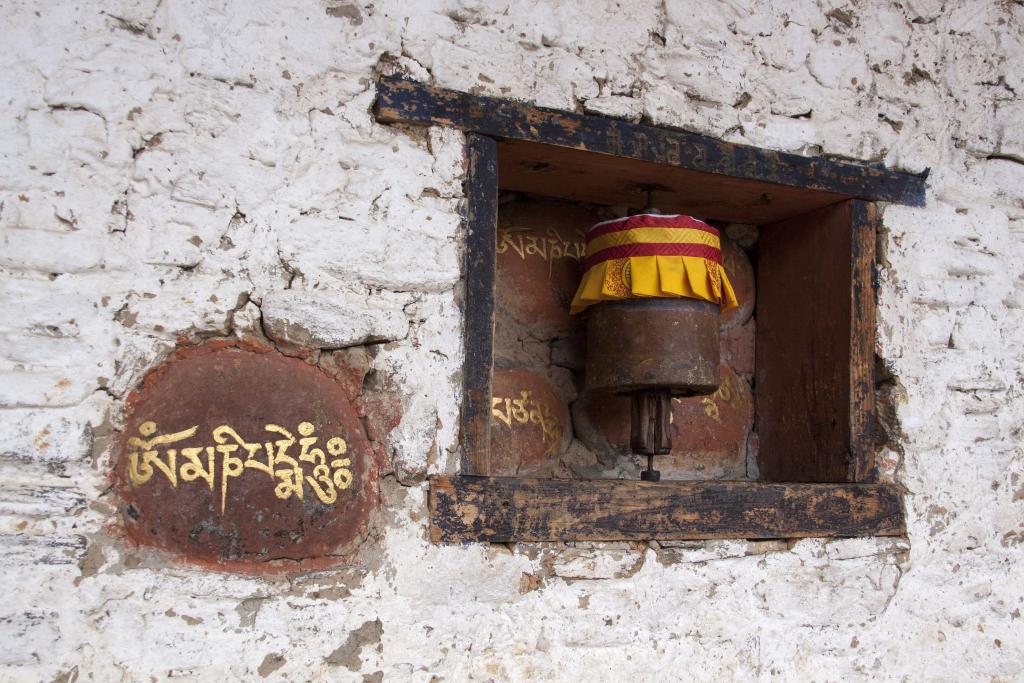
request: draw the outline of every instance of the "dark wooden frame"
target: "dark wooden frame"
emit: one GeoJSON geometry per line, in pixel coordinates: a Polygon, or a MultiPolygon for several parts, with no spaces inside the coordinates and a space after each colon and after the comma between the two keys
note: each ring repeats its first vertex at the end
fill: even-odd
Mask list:
{"type": "Polygon", "coordinates": [[[375,115],[380,122],[452,126],[467,132],[466,222],[466,330],[461,475],[433,477],[430,491],[431,535],[434,542],[623,540],[888,535],[904,534],[902,499],[897,486],[878,483],[873,457],[875,299],[873,271],[876,227],[875,200],[922,206],[927,176],[735,145],[679,130],[534,107],[525,103],[457,92],[388,77],[378,82],[375,115]],[[764,481],[671,482],[547,480],[490,477],[489,434],[499,173],[505,187],[527,191],[550,186],[569,198],[612,197],[626,203],[659,194],[659,206],[700,202],[705,217],[741,220],[760,217],[756,388],[764,481]],[[686,193],[689,186],[697,186],[701,196],[686,193]]]}
{"type": "Polygon", "coordinates": [[[493,350],[497,207],[498,199],[496,143],[493,139],[469,133],[466,146],[467,168],[465,188],[467,199],[465,213],[466,237],[465,270],[466,277],[465,328],[464,397],[461,423],[463,453],[461,472],[485,475],[490,474],[489,455],[489,423],[491,408],[491,384],[493,360],[493,350]]]}

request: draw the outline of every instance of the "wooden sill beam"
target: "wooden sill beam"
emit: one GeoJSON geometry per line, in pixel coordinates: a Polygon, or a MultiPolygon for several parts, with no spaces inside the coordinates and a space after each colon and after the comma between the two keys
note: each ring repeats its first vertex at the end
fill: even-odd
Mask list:
{"type": "Polygon", "coordinates": [[[894,485],[876,484],[769,483],[745,481],[676,481],[653,483],[623,480],[552,480],[465,476],[440,476],[432,479],[430,492],[431,538],[435,543],[651,540],[672,540],[738,538],[753,539],[812,537],[895,536],[906,534],[900,493],[894,485]]]}
{"type": "Polygon", "coordinates": [[[377,81],[376,118],[380,122],[448,126],[497,138],[539,143],[648,162],[670,167],[838,194],[843,197],[924,206],[926,175],[914,175],[871,166],[840,162],[818,157],[808,157],[726,142],[673,128],[638,124],[620,120],[538,107],[519,101],[482,96],[436,87],[389,76],[377,81]]]}

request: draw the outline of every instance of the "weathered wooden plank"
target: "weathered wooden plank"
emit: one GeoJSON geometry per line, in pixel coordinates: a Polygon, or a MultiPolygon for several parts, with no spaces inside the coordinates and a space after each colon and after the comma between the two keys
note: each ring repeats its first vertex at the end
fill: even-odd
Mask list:
{"type": "Polygon", "coordinates": [[[876,210],[874,204],[852,199],[851,252],[851,273],[850,392],[850,441],[849,482],[872,482],[878,480],[874,460],[875,390],[874,371],[875,367],[876,303],[874,268],[876,244],[876,210]]]}
{"type": "Polygon", "coordinates": [[[467,199],[465,212],[466,246],[464,269],[466,280],[465,325],[464,395],[461,418],[463,454],[461,472],[468,474],[490,474],[489,435],[493,352],[496,245],[497,235],[497,157],[495,140],[479,135],[469,135],[467,142],[468,165],[465,191],[467,199]]]}
{"type": "Polygon", "coordinates": [[[396,78],[383,78],[377,82],[376,116],[379,121],[450,126],[495,137],[535,142],[639,160],[696,171],[828,192],[870,200],[882,200],[918,206],[924,205],[925,177],[874,167],[803,156],[729,143],[671,128],[653,126],[538,107],[521,102],[469,94],[396,78]]]}
{"type": "Polygon", "coordinates": [[[905,533],[902,507],[898,490],[894,486],[878,484],[829,484],[769,483],[738,481],[678,481],[654,483],[626,480],[563,480],[443,476],[431,480],[430,504],[432,541],[443,543],[474,541],[499,542],[524,541],[640,540],[661,539],[840,537],[872,535],[901,535],[905,533]]]}
{"type": "Polygon", "coordinates": [[[499,141],[499,180],[502,189],[600,204],[623,205],[637,209],[654,206],[667,213],[685,213],[711,219],[758,224],[776,221],[846,199],[841,194],[708,173],[628,158],[592,153],[571,148],[512,140],[499,141]]]}
{"type": "Polygon", "coordinates": [[[860,267],[853,264],[851,243],[852,203],[848,201],[762,227],[758,243],[757,302],[757,339],[755,355],[755,388],[761,476],[768,481],[849,482],[852,407],[851,402],[851,350],[861,348],[852,326],[851,275],[860,267]]]}

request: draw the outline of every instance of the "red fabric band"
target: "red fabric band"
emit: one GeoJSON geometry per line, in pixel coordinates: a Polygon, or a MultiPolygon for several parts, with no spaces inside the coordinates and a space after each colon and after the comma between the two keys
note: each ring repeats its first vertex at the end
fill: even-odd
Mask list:
{"type": "Polygon", "coordinates": [[[642,214],[597,224],[589,229],[586,234],[587,242],[606,234],[639,228],[684,228],[701,230],[720,237],[719,230],[703,222],[688,216],[681,215],[675,216],[666,216],[650,214],[642,214]]]}
{"type": "MultiPolygon", "coordinates": [[[[626,258],[633,256],[687,256],[703,258],[722,265],[721,250],[707,245],[687,243],[644,243],[622,245],[606,248],[591,256],[586,257],[583,264],[585,270],[589,269],[598,263],[614,259],[626,258]]],[[[648,227],[664,227],[662,226],[644,226],[648,227]]]]}

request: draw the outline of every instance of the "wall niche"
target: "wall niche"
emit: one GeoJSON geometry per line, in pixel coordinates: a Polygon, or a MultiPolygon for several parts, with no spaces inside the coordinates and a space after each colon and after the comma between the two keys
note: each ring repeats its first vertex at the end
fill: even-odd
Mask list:
{"type": "MultiPolygon", "coordinates": [[[[580,280],[585,230],[595,223],[627,213],[628,209],[503,191],[499,196],[496,265],[491,426],[492,474],[503,476],[558,477],[572,479],[638,479],[642,461],[629,449],[629,398],[584,392],[585,341],[583,315],[569,316],[569,304],[580,280]]],[[[747,250],[756,247],[757,227],[743,224],[718,223],[723,236],[723,261],[742,305],[721,315],[721,386],[714,395],[673,399],[671,454],[656,459],[665,480],[756,480],[758,475],[753,393],[755,315],[755,275],[747,250]]]]}
{"type": "Polygon", "coordinates": [[[875,308],[874,268],[877,200],[923,206],[926,177],[732,144],[683,131],[536,107],[525,103],[461,93],[398,79],[379,81],[376,118],[385,123],[454,126],[467,132],[465,356],[460,473],[431,479],[431,536],[435,542],[469,542],[825,537],[904,534],[901,492],[895,485],[879,482],[874,460],[875,308]],[[742,306],[722,318],[722,384],[715,396],[673,402],[676,449],[661,462],[663,481],[637,481],[637,459],[625,456],[628,419],[612,400],[582,395],[580,320],[569,317],[568,304],[578,282],[583,230],[599,220],[650,206],[707,220],[722,228],[726,266],[737,287],[742,306]]]}

